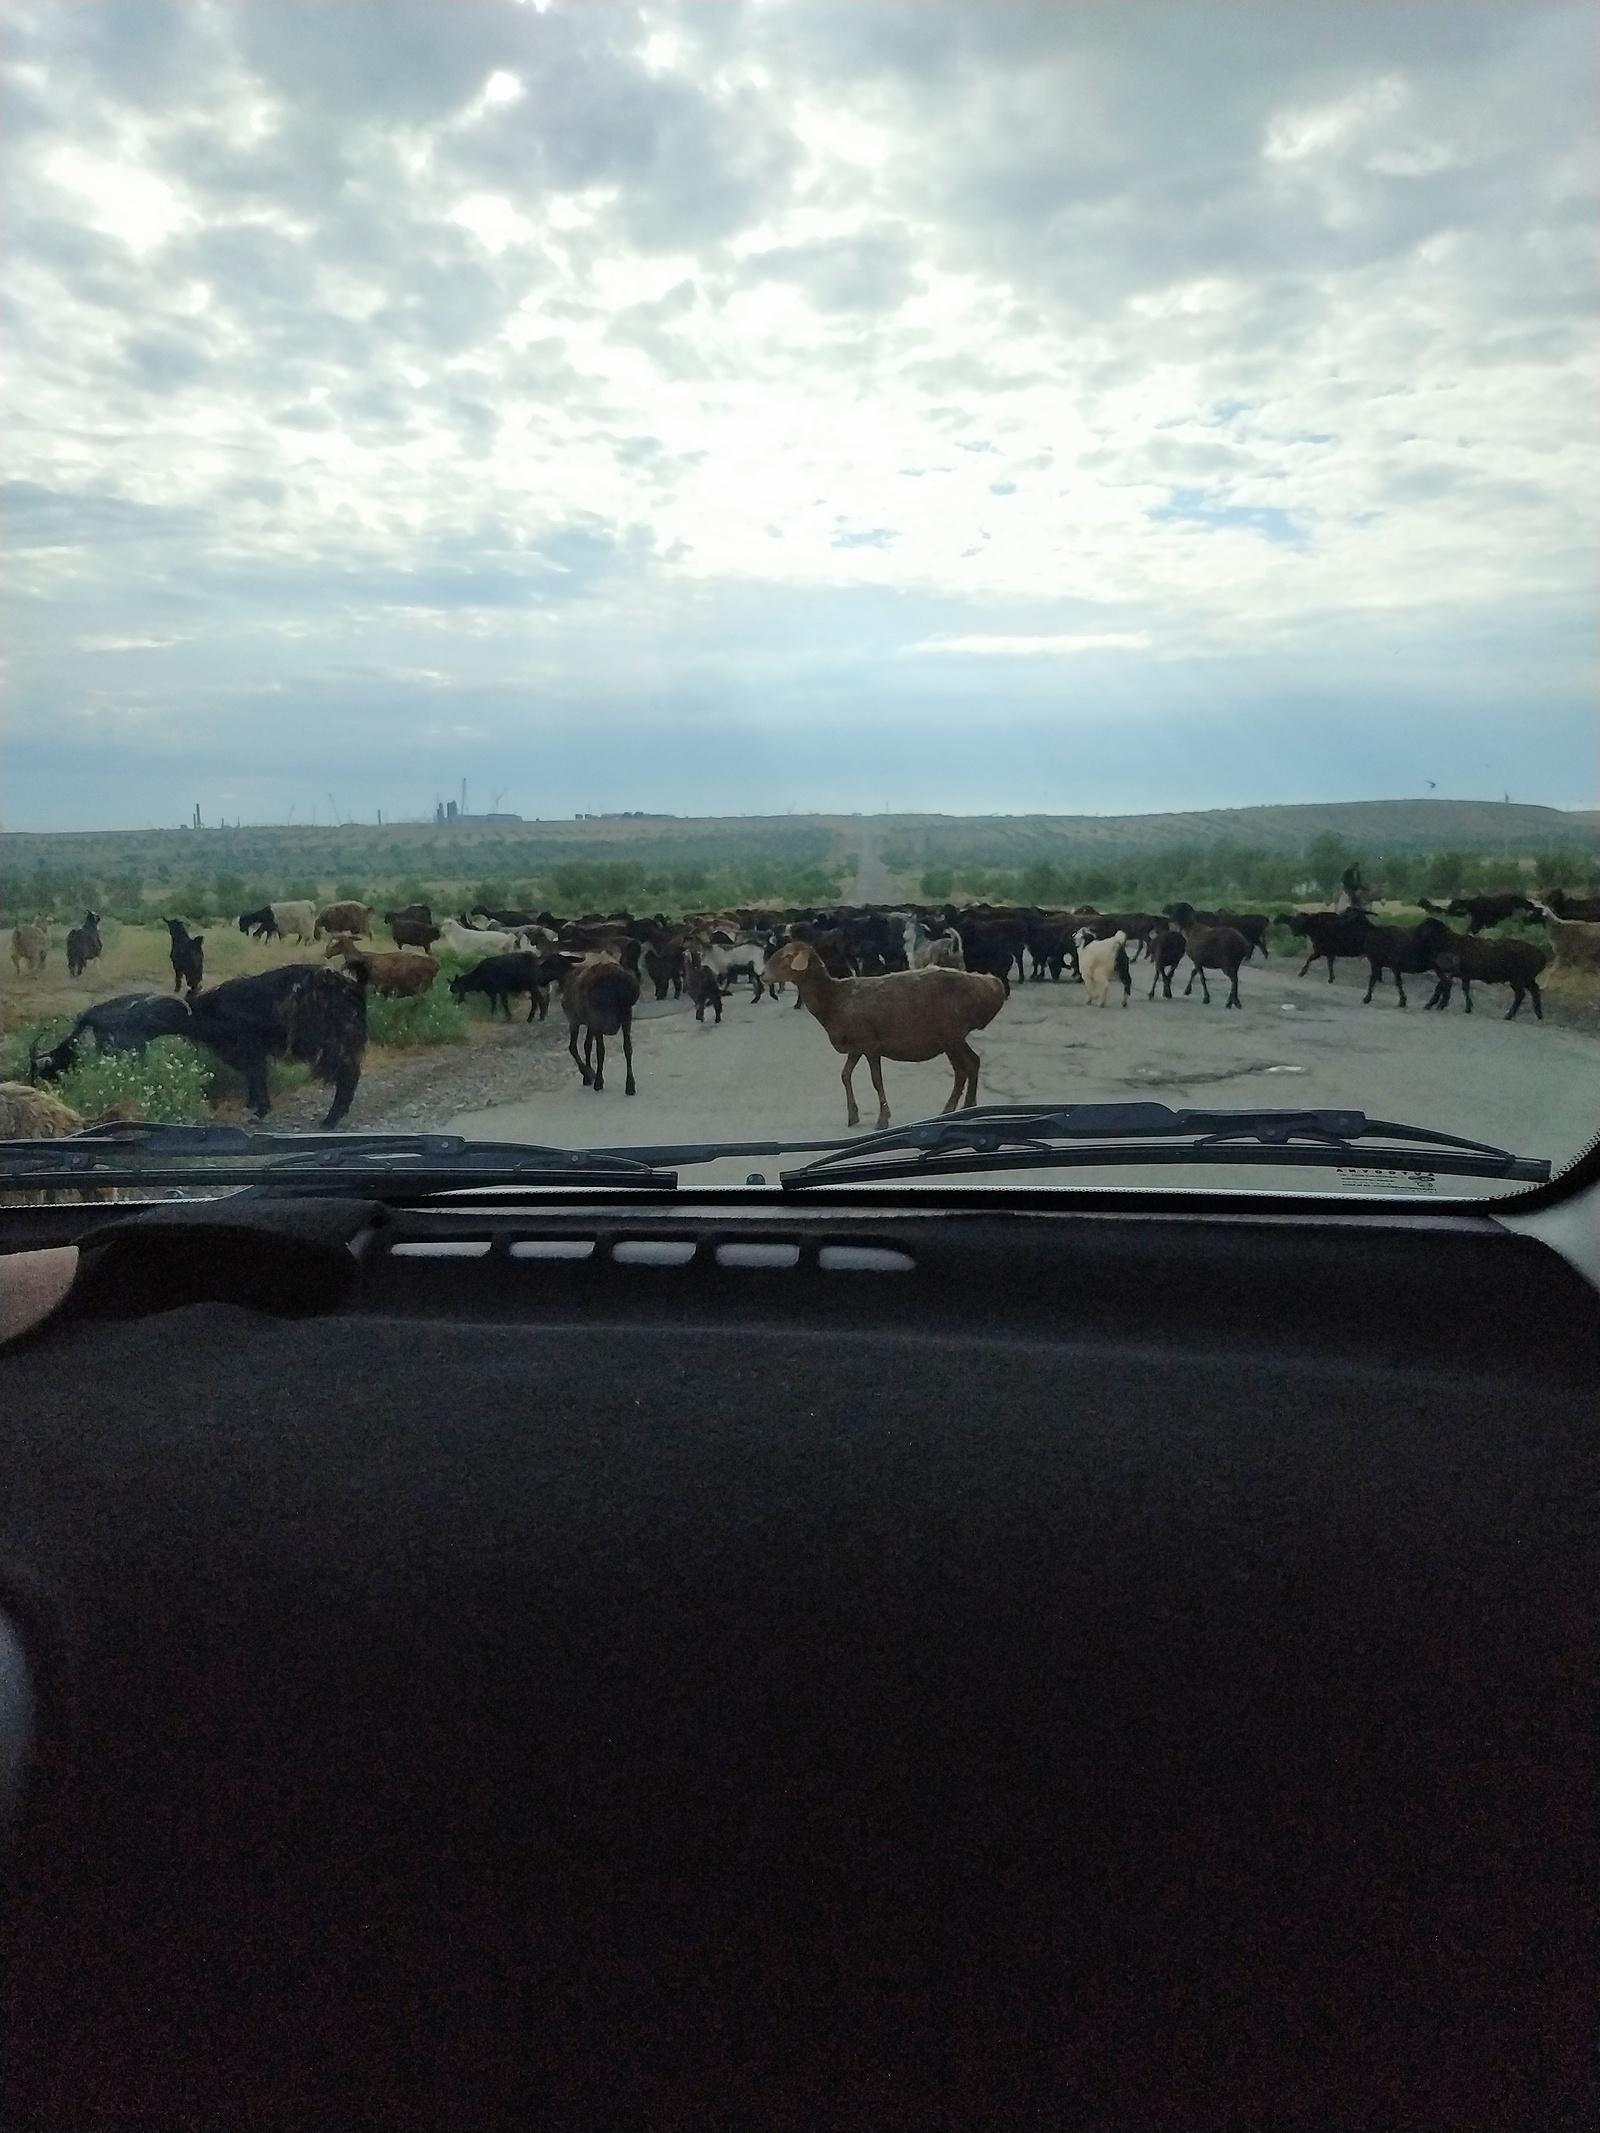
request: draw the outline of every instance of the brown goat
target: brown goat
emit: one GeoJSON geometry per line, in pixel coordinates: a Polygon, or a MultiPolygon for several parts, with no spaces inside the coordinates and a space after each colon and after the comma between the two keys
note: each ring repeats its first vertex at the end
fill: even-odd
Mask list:
{"type": "Polygon", "coordinates": [[[590,955],[572,969],[562,985],[562,1004],[569,1026],[569,1054],[579,1069],[584,1086],[602,1093],[606,1036],[621,1034],[626,1067],[625,1094],[636,1094],[631,1037],[631,1016],[640,994],[638,977],[607,955],[590,955]],[[580,1058],[577,1047],[578,1029],[585,1030],[584,1055],[580,1058]]]}
{"type": "Polygon", "coordinates": [[[841,1077],[846,1097],[848,1126],[861,1123],[851,1080],[857,1063],[865,1056],[879,1105],[878,1128],[888,1126],[890,1115],[880,1067],[884,1058],[917,1063],[945,1055],[956,1077],[943,1112],[975,1105],[981,1061],[967,1041],[973,1031],[987,1026],[1005,1003],[1009,990],[999,975],[934,967],[867,978],[834,979],[815,947],[792,941],[779,949],[767,966],[767,975],[793,979],[805,1007],[822,1024],[835,1050],[846,1055],[841,1077]]]}
{"type": "Polygon", "coordinates": [[[439,963],[427,954],[412,955],[361,950],[348,935],[340,935],[330,942],[325,952],[326,958],[339,957],[358,984],[384,996],[400,998],[418,997],[429,990],[438,974],[439,963]]]}

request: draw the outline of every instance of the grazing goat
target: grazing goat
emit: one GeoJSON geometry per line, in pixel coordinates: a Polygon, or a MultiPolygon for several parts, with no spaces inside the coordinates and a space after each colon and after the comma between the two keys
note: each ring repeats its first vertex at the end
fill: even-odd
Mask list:
{"type": "Polygon", "coordinates": [[[372,932],[373,908],[359,901],[349,900],[327,904],[317,913],[314,924],[314,937],[319,938],[326,935],[347,933],[355,937],[370,937],[372,932]]]}
{"type": "Polygon", "coordinates": [[[82,975],[89,962],[99,958],[102,952],[98,913],[91,910],[86,912],[82,926],[69,930],[66,949],[69,976],[76,978],[82,975]]]}
{"type": "Polygon", "coordinates": [[[1593,975],[1600,970],[1600,924],[1560,918],[1552,907],[1541,902],[1535,906],[1540,911],[1553,955],[1549,974],[1552,979],[1567,972],[1583,972],[1593,975]]]}
{"type": "Polygon", "coordinates": [[[1600,923],[1600,897],[1575,898],[1559,887],[1545,893],[1535,901],[1535,908],[1543,911],[1545,915],[1569,922],[1600,923]]]}
{"type": "Polygon", "coordinates": [[[842,1076],[849,1127],[861,1123],[851,1080],[857,1063],[865,1056],[879,1105],[878,1128],[888,1125],[890,1114],[882,1078],[882,1060],[925,1061],[943,1055],[952,1065],[955,1083],[942,1111],[975,1105],[981,1061],[967,1040],[973,1032],[989,1024],[1008,998],[1008,986],[998,974],[939,968],[841,980],[829,975],[815,947],[793,941],[780,949],[767,968],[779,975],[792,978],[808,1011],[822,1024],[834,1049],[846,1056],[842,1076]]]}
{"type": "Polygon", "coordinates": [[[190,935],[181,920],[167,919],[170,940],[170,960],[174,975],[174,992],[180,992],[186,985],[191,999],[203,983],[203,935],[190,935]]]}
{"type": "Polygon", "coordinates": [[[1335,957],[1365,957],[1365,929],[1370,922],[1363,908],[1347,907],[1344,911],[1292,912],[1284,920],[1289,932],[1307,941],[1307,954],[1298,976],[1304,977],[1314,961],[1325,959],[1328,967],[1328,983],[1334,983],[1335,957]]]}
{"type": "Polygon", "coordinates": [[[10,954],[16,973],[20,977],[25,962],[32,975],[44,970],[51,942],[48,924],[20,924],[14,927],[11,938],[10,954]]]}
{"type": "MultiPolygon", "coordinates": [[[[475,993],[488,997],[491,1018],[497,1009],[510,1021],[510,996],[526,993],[530,995],[529,1022],[547,1017],[550,984],[563,978],[572,966],[567,960],[515,949],[486,956],[472,969],[449,980],[449,992],[459,1004],[475,993]]],[[[409,964],[421,959],[404,958],[409,964]]]]}
{"type": "Polygon", "coordinates": [[[1505,1019],[1514,1019],[1526,994],[1531,998],[1537,1020],[1542,1020],[1542,1003],[1538,979],[1549,961],[1549,952],[1521,939],[1488,941],[1471,933],[1455,933],[1436,916],[1428,916],[1416,930],[1416,936],[1429,942],[1438,983],[1426,1007],[1447,1010],[1453,983],[1460,980],[1466,1013],[1472,1012],[1472,983],[1509,984],[1514,997],[1505,1019]]]}
{"type": "Polygon", "coordinates": [[[261,940],[281,938],[281,931],[272,905],[268,904],[249,912],[241,913],[237,920],[239,931],[246,936],[261,940]]]}
{"type": "Polygon", "coordinates": [[[569,1054],[579,1069],[584,1086],[602,1094],[606,1036],[622,1035],[626,1070],[625,1094],[636,1094],[631,1035],[632,1010],[639,998],[640,986],[636,975],[608,957],[592,954],[570,970],[562,985],[562,1003],[569,1027],[569,1054]],[[586,1032],[582,1059],[577,1050],[578,1030],[586,1032]]]}
{"type": "Polygon", "coordinates": [[[418,948],[426,954],[441,937],[441,929],[430,920],[413,918],[394,913],[386,920],[397,949],[409,947],[418,948]]]}
{"type": "Polygon", "coordinates": [[[715,1020],[719,1025],[722,1018],[722,989],[715,972],[701,961],[689,965],[686,988],[689,997],[694,1003],[696,1021],[703,1023],[707,1007],[714,1011],[715,1020]]]}
{"type": "Polygon", "coordinates": [[[365,996],[355,981],[322,966],[291,963],[272,970],[229,980],[195,996],[190,1003],[190,1025],[183,1033],[244,1076],[251,1113],[259,1120],[271,1111],[267,1064],[273,1056],[307,1063],[317,1080],[333,1083],[334,1097],[322,1130],[335,1128],[347,1114],[359,1083],[366,1038],[365,996]]]}
{"type": "Polygon", "coordinates": [[[38,1052],[36,1038],[29,1048],[29,1082],[55,1081],[73,1070],[79,1062],[82,1039],[92,1037],[96,1051],[142,1052],[149,1043],[160,1037],[189,1034],[190,1010],[184,1001],[160,994],[133,994],[98,1003],[81,1013],[69,1031],[49,1052],[38,1052]]]}
{"type": "Polygon", "coordinates": [[[1192,965],[1184,996],[1188,996],[1197,977],[1201,983],[1204,1001],[1210,1005],[1207,969],[1222,971],[1229,977],[1231,987],[1224,1006],[1242,1010],[1238,981],[1239,968],[1249,958],[1250,946],[1244,936],[1233,928],[1199,923],[1192,905],[1180,902],[1172,906],[1170,914],[1184,936],[1186,950],[1192,965]]]}
{"type": "Polygon", "coordinates": [[[324,950],[327,958],[339,957],[350,974],[363,988],[387,997],[406,998],[420,997],[430,989],[440,967],[435,959],[426,955],[412,955],[361,950],[349,935],[340,935],[324,950]]]}
{"type": "MultiPolygon", "coordinates": [[[[1079,966],[1089,1005],[1104,1008],[1120,960],[1126,970],[1125,945],[1127,936],[1119,930],[1105,939],[1096,940],[1086,927],[1080,933],[1077,940],[1079,966]]],[[[1128,1001],[1128,990],[1124,989],[1123,1002],[1124,1009],[1128,1001]]]]}

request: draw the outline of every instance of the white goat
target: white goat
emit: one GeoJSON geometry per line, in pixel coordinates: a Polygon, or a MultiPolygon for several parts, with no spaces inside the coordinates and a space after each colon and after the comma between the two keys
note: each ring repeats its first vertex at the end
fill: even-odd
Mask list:
{"type": "Polygon", "coordinates": [[[904,927],[903,940],[908,968],[915,970],[936,967],[964,970],[966,966],[960,936],[952,928],[941,935],[932,936],[919,920],[907,920],[904,927]]]}
{"type": "MultiPolygon", "coordinates": [[[[1102,1008],[1106,1005],[1110,986],[1115,976],[1118,956],[1128,937],[1120,930],[1103,940],[1096,940],[1088,927],[1080,930],[1077,937],[1079,952],[1079,968],[1085,986],[1088,1004],[1102,1008]]],[[[1125,989],[1122,1004],[1126,1009],[1128,996],[1125,989]]]]}

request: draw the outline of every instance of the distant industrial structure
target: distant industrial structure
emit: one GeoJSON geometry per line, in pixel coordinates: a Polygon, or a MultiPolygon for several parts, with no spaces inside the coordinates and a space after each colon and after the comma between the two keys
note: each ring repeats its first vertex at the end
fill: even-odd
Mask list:
{"type": "Polygon", "coordinates": [[[439,826],[475,824],[501,824],[522,822],[523,818],[519,813],[500,811],[496,805],[482,815],[471,815],[467,809],[467,781],[462,779],[459,804],[455,799],[436,802],[434,821],[439,826]]]}

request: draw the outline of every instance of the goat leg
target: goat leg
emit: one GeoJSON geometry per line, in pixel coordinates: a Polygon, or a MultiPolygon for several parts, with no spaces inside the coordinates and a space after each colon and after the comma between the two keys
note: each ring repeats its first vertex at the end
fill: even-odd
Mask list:
{"type": "Polygon", "coordinates": [[[847,1102],[847,1127],[857,1127],[860,1122],[858,1107],[854,1095],[852,1078],[854,1069],[862,1055],[858,1052],[852,1052],[847,1057],[841,1076],[847,1102]]]}
{"type": "Polygon", "coordinates": [[[621,1030],[625,1061],[625,1095],[632,1096],[637,1092],[633,1068],[633,1059],[631,1037],[631,1013],[622,1021],[621,1030]]]}
{"type": "Polygon", "coordinates": [[[890,1112],[882,1078],[880,1054],[873,1052],[867,1054],[869,1070],[873,1086],[879,1100],[879,1110],[876,1130],[884,1130],[890,1122],[890,1112]]]}

